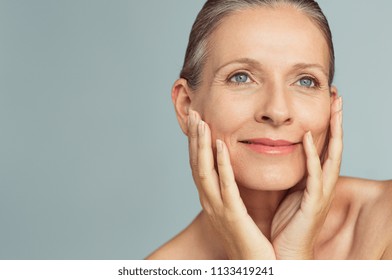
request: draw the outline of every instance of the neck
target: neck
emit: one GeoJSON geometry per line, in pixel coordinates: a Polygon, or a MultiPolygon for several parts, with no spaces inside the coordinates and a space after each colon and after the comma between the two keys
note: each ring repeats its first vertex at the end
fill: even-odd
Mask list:
{"type": "Polygon", "coordinates": [[[279,205],[282,200],[285,196],[288,190],[278,191],[266,191],[252,190],[247,188],[243,188],[239,187],[241,197],[247,209],[248,213],[259,228],[266,237],[270,240],[271,230],[271,226],[272,220],[279,205]]]}
{"type": "MultiPolygon", "coordinates": [[[[254,190],[242,187],[239,186],[240,195],[247,209],[249,215],[267,239],[271,240],[271,225],[276,211],[281,202],[291,189],[278,191],[266,191],[254,190]]],[[[207,248],[206,251],[210,252],[210,258],[223,259],[227,257],[221,242],[221,237],[216,232],[204,211],[202,211],[197,220],[200,225],[200,236],[202,236],[202,240],[200,244],[207,244],[207,248]]],[[[201,249],[203,246],[200,246],[201,249]]]]}
{"type": "MultiPolygon", "coordinates": [[[[239,187],[240,194],[250,216],[266,238],[270,239],[271,235],[271,224],[277,208],[287,192],[287,190],[279,191],[262,191],[239,187]]],[[[208,244],[209,251],[213,252],[213,256],[209,256],[213,258],[223,259],[227,257],[221,243],[221,237],[217,235],[217,234],[204,211],[203,210],[195,221],[200,224],[200,234],[203,240],[201,244],[208,244]]]]}

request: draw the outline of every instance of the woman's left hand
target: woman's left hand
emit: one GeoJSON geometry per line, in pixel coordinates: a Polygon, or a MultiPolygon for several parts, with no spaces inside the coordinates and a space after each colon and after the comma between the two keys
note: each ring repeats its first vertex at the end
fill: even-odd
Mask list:
{"type": "Polygon", "coordinates": [[[288,194],[282,202],[275,215],[272,224],[272,242],[277,259],[314,259],[314,247],[329,210],[333,197],[335,186],[339,176],[343,145],[342,134],[342,98],[340,97],[334,100],[332,107],[332,111],[330,123],[330,137],[326,160],[321,168],[320,160],[310,132],[306,133],[303,140],[304,149],[306,154],[306,158],[308,175],[306,182],[306,188],[303,190],[294,191],[288,194]]]}

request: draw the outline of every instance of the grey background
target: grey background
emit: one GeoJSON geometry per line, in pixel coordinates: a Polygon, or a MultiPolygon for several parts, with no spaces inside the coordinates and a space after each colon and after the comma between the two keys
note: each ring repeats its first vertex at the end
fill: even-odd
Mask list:
{"type": "MultiPolygon", "coordinates": [[[[73,0],[62,1],[40,0],[0,0],[0,259],[141,259],[186,226],[198,212],[200,208],[188,165],[187,143],[178,126],[170,100],[170,89],[180,70],[191,25],[204,1],[164,0],[135,1],[73,0]]],[[[342,175],[389,180],[392,176],[390,161],[392,157],[391,140],[392,68],[391,1],[332,1],[324,0],[319,2],[329,19],[334,36],[337,61],[336,84],[344,98],[344,115],[345,145],[342,175]]]]}

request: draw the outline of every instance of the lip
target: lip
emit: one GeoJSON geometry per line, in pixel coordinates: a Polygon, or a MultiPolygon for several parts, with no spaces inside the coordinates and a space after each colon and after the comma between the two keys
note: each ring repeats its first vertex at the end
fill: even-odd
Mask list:
{"type": "Polygon", "coordinates": [[[286,155],[292,153],[297,147],[300,142],[293,142],[285,140],[280,139],[276,140],[268,138],[259,138],[255,139],[250,139],[238,141],[245,145],[250,149],[255,152],[262,154],[275,155],[286,155]]]}

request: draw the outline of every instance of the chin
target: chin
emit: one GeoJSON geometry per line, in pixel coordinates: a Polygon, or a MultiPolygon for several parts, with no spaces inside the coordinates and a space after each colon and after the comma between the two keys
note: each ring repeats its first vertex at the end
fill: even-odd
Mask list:
{"type": "Polygon", "coordinates": [[[253,167],[235,168],[234,173],[238,186],[249,189],[253,190],[266,191],[276,191],[287,190],[295,186],[302,181],[305,175],[305,164],[296,163],[288,165],[286,164],[277,164],[265,165],[261,167],[253,167]]]}

